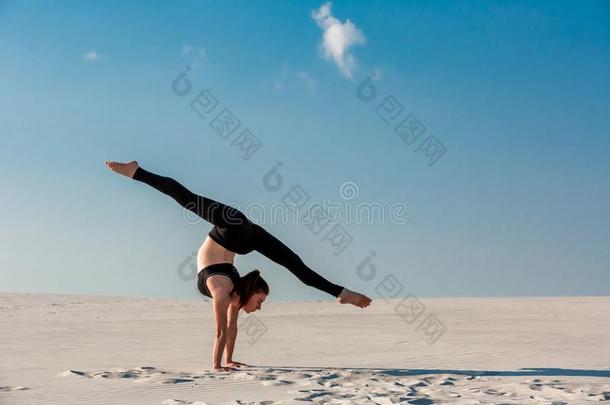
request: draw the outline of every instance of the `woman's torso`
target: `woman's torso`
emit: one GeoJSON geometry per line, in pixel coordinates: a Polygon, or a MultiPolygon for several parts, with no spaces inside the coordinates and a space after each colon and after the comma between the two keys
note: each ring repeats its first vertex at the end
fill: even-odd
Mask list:
{"type": "Polygon", "coordinates": [[[198,274],[198,287],[201,293],[211,298],[207,285],[208,278],[222,277],[226,276],[231,278],[235,287],[240,280],[240,276],[237,270],[234,266],[234,259],[236,254],[244,254],[248,253],[254,249],[253,239],[256,226],[244,216],[242,224],[237,226],[223,227],[214,226],[208,234],[198,252],[197,258],[198,274]],[[222,274],[217,277],[216,274],[222,274]]]}
{"type": "Polygon", "coordinates": [[[197,259],[198,271],[200,271],[204,268],[213,264],[222,263],[234,263],[235,253],[223,247],[208,236],[207,235],[204,241],[198,252],[197,259]]]}

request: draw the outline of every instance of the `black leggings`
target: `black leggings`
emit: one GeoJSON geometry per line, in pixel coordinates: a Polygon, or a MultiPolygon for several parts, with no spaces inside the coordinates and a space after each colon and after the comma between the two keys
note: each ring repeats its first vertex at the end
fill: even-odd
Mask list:
{"type": "Polygon", "coordinates": [[[172,178],[157,175],[138,167],[132,179],[143,182],[171,197],[183,207],[193,212],[222,230],[228,230],[227,234],[235,235],[242,229],[248,229],[246,239],[240,243],[247,245],[247,251],[255,250],[276,263],[286,268],[305,284],[325,292],[337,298],[342,290],[342,286],[332,283],[305,265],[301,258],[287,246],[260,226],[251,222],[243,213],[235,208],[203,196],[196,195],[172,178]]]}

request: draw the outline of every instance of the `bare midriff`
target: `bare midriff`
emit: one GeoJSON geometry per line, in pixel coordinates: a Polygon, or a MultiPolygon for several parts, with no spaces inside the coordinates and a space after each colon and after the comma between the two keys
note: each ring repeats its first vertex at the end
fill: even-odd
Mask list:
{"type": "Polygon", "coordinates": [[[197,257],[198,271],[200,271],[204,268],[213,264],[222,263],[234,263],[235,252],[226,249],[207,235],[202,245],[199,249],[197,257]]]}

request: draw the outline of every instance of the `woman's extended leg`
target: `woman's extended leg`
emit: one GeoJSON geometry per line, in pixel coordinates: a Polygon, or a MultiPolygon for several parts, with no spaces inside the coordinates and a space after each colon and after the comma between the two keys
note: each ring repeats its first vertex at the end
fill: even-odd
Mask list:
{"type": "Polygon", "coordinates": [[[258,225],[254,225],[254,229],[252,239],[254,245],[254,249],[271,260],[285,267],[305,284],[311,286],[327,293],[338,298],[344,288],[329,281],[305,265],[301,258],[287,246],[264,229],[258,225]]]}
{"type": "Polygon", "coordinates": [[[138,166],[137,162],[133,161],[126,164],[108,161],[107,164],[112,170],[131,178],[143,182],[174,199],[183,207],[191,211],[212,224],[225,227],[230,226],[240,225],[247,221],[243,213],[235,208],[203,196],[198,195],[193,193],[174,179],[158,175],[150,172],[138,166]]]}
{"type": "Polygon", "coordinates": [[[351,304],[362,308],[366,307],[370,304],[371,299],[364,295],[350,290],[339,285],[332,283],[305,265],[299,256],[288,247],[260,226],[255,223],[251,238],[254,249],[271,260],[285,267],[305,284],[311,286],[327,293],[337,298],[339,303],[344,304],[351,304]]]}

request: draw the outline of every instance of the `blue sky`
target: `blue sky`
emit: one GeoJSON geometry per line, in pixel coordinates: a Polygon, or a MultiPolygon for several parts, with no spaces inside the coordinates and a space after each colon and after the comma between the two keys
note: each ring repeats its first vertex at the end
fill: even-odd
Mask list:
{"type": "MultiPolygon", "coordinates": [[[[261,224],[295,250],[308,265],[331,280],[372,296],[413,293],[418,296],[605,295],[610,282],[610,158],[610,7],[607,2],[385,2],[379,1],[333,2],[322,19],[315,20],[312,13],[323,11],[324,2],[91,2],[0,2],[0,187],[3,199],[0,214],[0,291],[179,297],[198,297],[193,280],[181,280],[176,270],[201,243],[211,225],[186,223],[178,205],[144,185],[110,174],[103,161],[137,159],[147,169],[176,178],[194,191],[242,207],[254,201],[268,207],[279,202],[291,186],[299,184],[313,202],[339,199],[339,185],[352,181],[358,188],[357,202],[377,202],[386,208],[397,202],[407,204],[407,223],[341,224],[353,240],[341,254],[302,224],[261,224]],[[219,137],[190,107],[191,99],[206,88],[260,140],[262,146],[247,160],[229,140],[219,137]],[[447,151],[431,167],[424,152],[400,139],[375,111],[389,95],[404,108],[397,120],[411,113],[426,128],[423,138],[434,135],[447,151]],[[285,188],[273,193],[263,186],[263,176],[279,161],[285,188]],[[172,93],[171,82],[189,65],[192,93],[182,98],[172,93]],[[357,97],[357,86],[373,71],[377,97],[368,104],[357,97]],[[357,267],[373,250],[376,275],[371,281],[358,278],[357,267]],[[378,286],[390,275],[404,288],[387,292],[378,286]]],[[[285,270],[255,252],[235,260],[241,274],[258,267],[272,287],[271,300],[329,299],[328,295],[305,286],[285,270]]]]}

